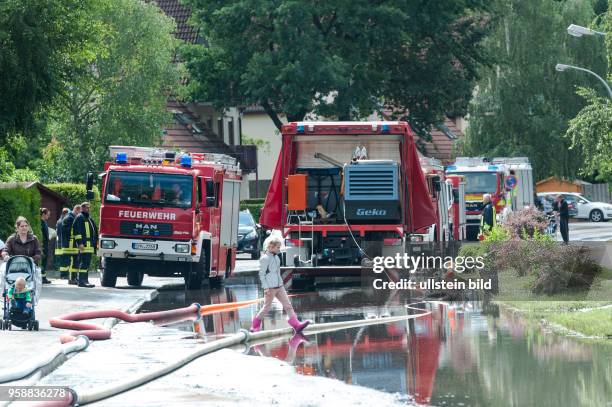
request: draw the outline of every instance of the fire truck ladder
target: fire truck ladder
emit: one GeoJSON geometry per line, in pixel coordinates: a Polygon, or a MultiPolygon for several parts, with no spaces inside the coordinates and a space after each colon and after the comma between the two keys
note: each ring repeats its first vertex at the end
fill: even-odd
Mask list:
{"type": "Polygon", "coordinates": [[[311,264],[314,254],[314,223],[312,219],[308,220],[308,215],[306,211],[292,211],[288,216],[288,223],[293,223],[290,221],[294,220],[297,221],[298,229],[298,239],[300,247],[304,244],[309,244],[310,248],[310,259],[301,259],[302,250],[298,249],[298,260],[300,265],[307,264],[311,264]]]}

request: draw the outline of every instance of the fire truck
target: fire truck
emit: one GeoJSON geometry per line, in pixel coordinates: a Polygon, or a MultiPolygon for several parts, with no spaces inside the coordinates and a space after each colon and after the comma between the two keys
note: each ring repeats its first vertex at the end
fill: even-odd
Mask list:
{"type": "Polygon", "coordinates": [[[282,126],[282,144],[279,157],[263,208],[260,223],[267,229],[279,229],[285,239],[285,264],[282,269],[285,283],[287,287],[298,281],[311,284],[316,276],[360,275],[362,261],[379,256],[391,256],[406,253],[407,243],[414,238],[423,238],[416,232],[427,231],[439,222],[421,166],[413,137],[414,133],[406,122],[293,122],[282,126]]]}
{"type": "Polygon", "coordinates": [[[527,157],[498,157],[491,159],[480,157],[458,157],[455,163],[446,168],[447,176],[461,175],[465,181],[465,196],[467,231],[468,239],[475,241],[479,232],[483,195],[489,193],[498,216],[505,209],[514,210],[533,205],[534,193],[532,169],[527,157]]]}
{"type": "Polygon", "coordinates": [[[235,159],[226,155],[203,153],[181,153],[145,147],[110,146],[110,154],[114,161],[106,163],[102,178],[102,203],[100,212],[99,245],[98,254],[102,259],[102,286],[114,287],[118,276],[127,276],[128,285],[141,286],[144,274],[151,276],[182,276],[188,289],[200,288],[206,278],[213,285],[218,285],[233,271],[236,256],[241,177],[239,165],[235,159]]]}

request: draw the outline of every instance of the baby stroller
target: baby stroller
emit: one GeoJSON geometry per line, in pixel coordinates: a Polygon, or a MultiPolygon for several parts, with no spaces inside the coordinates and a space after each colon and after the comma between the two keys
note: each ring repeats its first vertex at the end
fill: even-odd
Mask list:
{"type": "Polygon", "coordinates": [[[24,256],[13,256],[8,261],[3,263],[0,267],[0,289],[3,299],[3,318],[1,322],[1,328],[11,330],[13,325],[25,329],[38,331],[39,327],[39,323],[36,319],[35,309],[39,298],[42,285],[42,279],[40,271],[30,257],[24,256]],[[20,276],[26,280],[26,289],[30,291],[32,307],[31,312],[27,315],[23,313],[16,307],[11,306],[11,302],[8,297],[9,290],[20,276]]]}

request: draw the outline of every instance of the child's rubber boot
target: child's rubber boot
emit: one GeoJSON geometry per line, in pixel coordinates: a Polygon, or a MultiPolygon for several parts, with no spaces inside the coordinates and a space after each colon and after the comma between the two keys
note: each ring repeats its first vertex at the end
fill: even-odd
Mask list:
{"type": "Polygon", "coordinates": [[[250,329],[250,332],[257,332],[261,330],[261,328],[262,320],[255,316],[252,321],[252,325],[250,329]]]}
{"type": "Polygon", "coordinates": [[[309,320],[308,320],[301,322],[296,318],[298,317],[294,315],[294,316],[288,319],[288,322],[290,326],[294,329],[295,333],[299,333],[309,325],[311,321],[309,320]]]}

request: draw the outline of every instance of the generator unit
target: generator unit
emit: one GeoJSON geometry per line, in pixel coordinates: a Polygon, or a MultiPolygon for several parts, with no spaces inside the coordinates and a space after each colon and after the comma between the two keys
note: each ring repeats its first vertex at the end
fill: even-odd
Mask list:
{"type": "Polygon", "coordinates": [[[357,224],[386,224],[401,223],[401,218],[399,188],[399,172],[398,163],[390,160],[358,160],[344,165],[344,214],[347,222],[357,224]]]}

